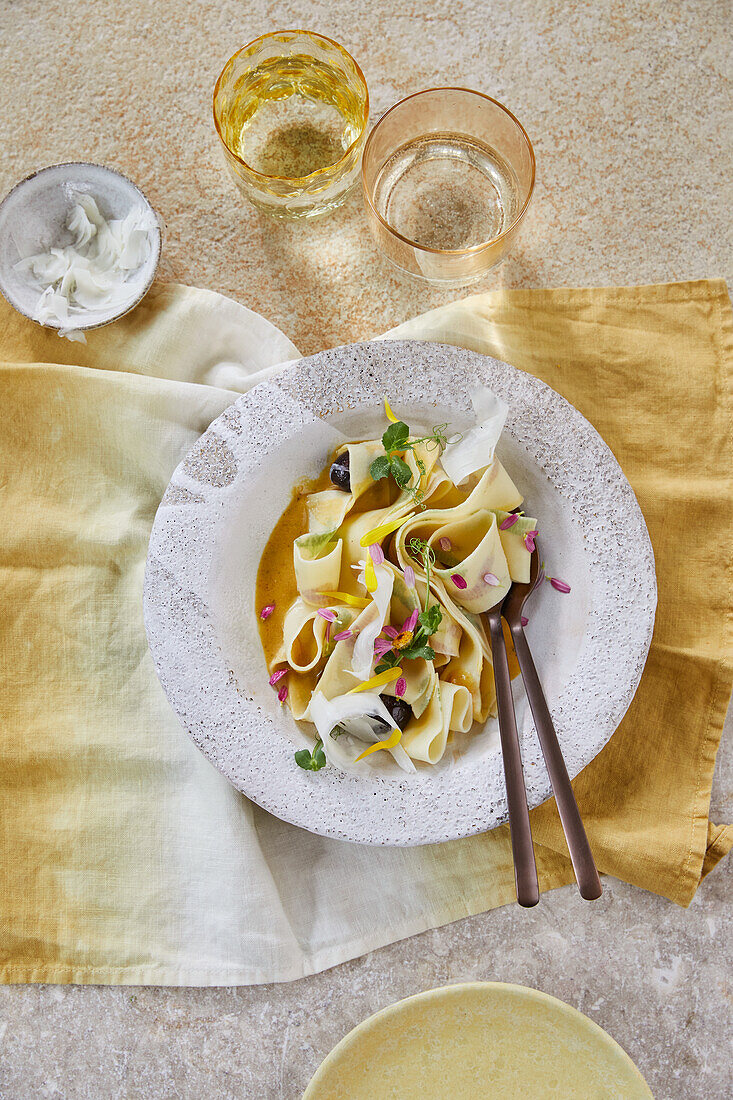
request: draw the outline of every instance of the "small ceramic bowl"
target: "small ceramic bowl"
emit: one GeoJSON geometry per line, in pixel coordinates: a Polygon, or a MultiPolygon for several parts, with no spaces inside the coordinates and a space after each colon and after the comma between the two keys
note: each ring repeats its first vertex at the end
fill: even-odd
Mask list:
{"type": "MultiPolygon", "coordinates": [[[[162,236],[159,222],[146,197],[134,183],[115,170],[95,164],[78,162],[48,166],[19,181],[0,204],[0,292],[17,311],[32,320],[41,292],[28,276],[15,266],[21,258],[72,243],[72,235],[65,226],[77,192],[88,193],[94,197],[103,216],[109,219],[124,218],[134,206],[150,211],[155,221],[152,249],[147,259],[128,281],[130,293],[124,302],[93,310],[69,309],[74,330],[88,330],[110,323],[131,310],[145,295],[152,284],[160,259],[162,236]]],[[[63,327],[57,320],[49,320],[43,326],[56,329],[63,327]]]]}

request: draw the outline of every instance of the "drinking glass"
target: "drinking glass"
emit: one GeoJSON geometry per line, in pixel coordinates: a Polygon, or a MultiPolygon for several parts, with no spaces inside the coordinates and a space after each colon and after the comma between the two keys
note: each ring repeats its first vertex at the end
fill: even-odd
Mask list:
{"type": "Polygon", "coordinates": [[[397,103],[383,115],[366,140],[362,163],[362,182],[371,233],[386,258],[401,270],[432,283],[455,287],[476,281],[502,260],[514,241],[531,199],[535,178],[535,159],[530,139],[521,124],[505,106],[483,93],[463,88],[441,87],[419,92],[397,103]]]}
{"type": "Polygon", "coordinates": [[[267,33],[241,49],[228,60],[215,86],[213,101],[214,121],[231,175],[245,196],[259,209],[281,218],[304,218],[321,214],[340,204],[356,181],[368,125],[369,100],[366,82],[357,62],[339,44],[324,36],[301,29],[267,33]]]}

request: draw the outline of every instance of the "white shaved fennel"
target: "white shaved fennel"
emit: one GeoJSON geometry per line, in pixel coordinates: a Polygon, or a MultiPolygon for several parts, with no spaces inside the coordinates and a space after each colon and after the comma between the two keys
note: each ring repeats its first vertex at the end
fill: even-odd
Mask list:
{"type": "Polygon", "coordinates": [[[134,301],[140,292],[140,286],[135,277],[151,255],[157,222],[150,210],[140,206],[134,206],[124,218],[106,220],[92,195],[78,192],[65,226],[73,238],[72,243],[21,259],[15,266],[26,275],[41,292],[33,317],[41,323],[57,322],[61,335],[73,335],[75,318],[88,320],[90,313],[108,313],[110,309],[123,309],[134,301]]]}
{"type": "MultiPolygon", "coordinates": [[[[436,425],[429,434],[415,433],[385,405],[388,425],[381,438],[350,443],[333,452],[328,476],[334,488],[324,490],[322,482],[296,497],[285,519],[293,537],[293,577],[284,591],[261,591],[260,601],[266,609],[285,601],[278,618],[265,617],[261,626],[271,684],[297,721],[311,722],[317,735],[314,750],[300,749],[295,755],[296,765],[313,772],[329,764],[350,772],[396,764],[406,773],[437,765],[452,755],[455,739],[478,733],[496,708],[491,649],[481,615],[505,595],[513,582],[528,581],[537,521],[518,512],[523,496],[494,453],[508,407],[487,389],[470,395],[480,423],[451,445],[449,424],[436,425]]],[[[283,573],[272,570],[275,585],[283,573]]]]}
{"type": "Polygon", "coordinates": [[[479,421],[477,425],[465,432],[456,443],[448,443],[441,457],[443,469],[457,487],[473,473],[485,467],[493,460],[495,449],[504,427],[508,413],[508,405],[490,390],[484,387],[477,387],[470,392],[472,405],[479,421]]]}
{"type": "MultiPolygon", "coordinates": [[[[328,762],[346,770],[359,770],[359,764],[354,760],[353,748],[339,743],[343,736],[350,742],[354,738],[371,744],[386,739],[386,735],[394,728],[393,719],[380,697],[376,693],[345,694],[329,699],[319,692],[313,695],[310,704],[310,716],[318,732],[328,762]],[[337,736],[331,736],[339,727],[344,731],[337,736]]],[[[400,768],[407,773],[415,773],[416,767],[399,743],[388,750],[400,768]]],[[[366,770],[370,766],[362,761],[360,766],[366,770]]]]}

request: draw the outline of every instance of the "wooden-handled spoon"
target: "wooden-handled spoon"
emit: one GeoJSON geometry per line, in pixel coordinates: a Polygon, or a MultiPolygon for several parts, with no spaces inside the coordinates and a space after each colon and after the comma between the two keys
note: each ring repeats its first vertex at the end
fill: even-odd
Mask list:
{"type": "Polygon", "coordinates": [[[574,795],[552,719],[521,621],[524,604],[530,594],[537,586],[540,575],[539,550],[535,549],[532,555],[530,577],[528,584],[513,583],[500,611],[510,628],[519,665],[558,810],[581,896],[588,901],[601,897],[602,888],[595,863],[574,795]]]}

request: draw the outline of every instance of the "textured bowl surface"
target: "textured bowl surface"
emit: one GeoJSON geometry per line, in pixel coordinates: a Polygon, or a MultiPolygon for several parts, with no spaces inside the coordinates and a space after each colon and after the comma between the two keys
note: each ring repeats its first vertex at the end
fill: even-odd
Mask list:
{"type": "MultiPolygon", "coordinates": [[[[545,384],[506,364],[456,347],[410,341],[380,341],[337,348],[305,359],[241,397],[204,434],[175,473],[159,509],[152,532],[145,579],[145,622],[158,676],[184,728],[214,765],[241,791],[273,814],[317,833],[369,844],[408,845],[442,841],[491,829],[508,818],[496,720],[459,740],[450,758],[407,777],[390,760],[379,763],[368,776],[345,774],[331,768],[308,774],[294,764],[293,749],[311,743],[270,688],[256,627],[255,578],[263,547],[296,482],[319,473],[338,438],[368,438],[384,430],[383,396],[412,428],[422,430],[446,421],[457,431],[474,422],[467,391],[477,383],[490,386],[511,408],[498,454],[525,498],[525,511],[539,520],[539,543],[548,573],[570,582],[572,593],[563,596],[546,582],[527,605],[528,635],[572,778],[603,748],[626,712],[640,680],[652,635],[657,597],[653,553],[644,520],[632,490],[608,447],[580,413],[545,384]]],[[[520,682],[514,683],[529,805],[536,806],[550,795],[550,787],[520,682]]]]}
{"type": "MultiPolygon", "coordinates": [[[[15,267],[19,259],[72,243],[72,236],[65,227],[73,205],[75,192],[89,193],[97,201],[101,214],[108,219],[124,218],[134,206],[153,211],[146,197],[134,183],[115,170],[95,164],[80,162],[48,166],[20,181],[9,193],[0,205],[0,291],[12,306],[25,316],[32,318],[40,295],[38,287],[15,267]]],[[[105,309],[83,311],[76,308],[70,312],[71,328],[85,330],[110,323],[131,310],[144,296],[152,284],[159,261],[162,240],[160,227],[156,224],[150,257],[128,281],[130,293],[127,300],[105,309]]],[[[44,327],[55,328],[62,327],[58,322],[49,320],[44,327]]]]}
{"type": "Polygon", "coordinates": [[[435,989],[397,1002],[363,1021],[334,1048],[313,1076],[302,1100],[391,1100],[477,1100],[482,1097],[500,1097],[504,1100],[602,1100],[652,1100],[651,1092],[628,1055],[605,1031],[571,1006],[535,989],[504,983],[469,983],[435,989]]]}

